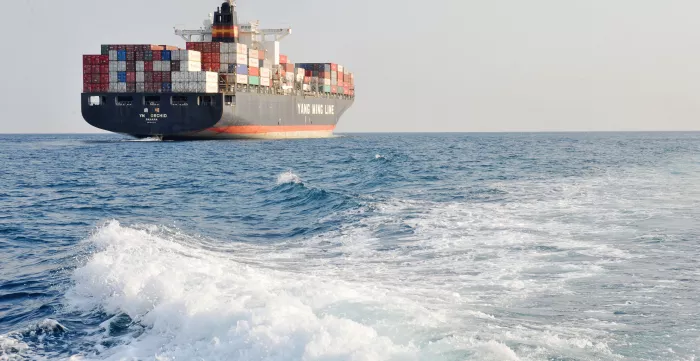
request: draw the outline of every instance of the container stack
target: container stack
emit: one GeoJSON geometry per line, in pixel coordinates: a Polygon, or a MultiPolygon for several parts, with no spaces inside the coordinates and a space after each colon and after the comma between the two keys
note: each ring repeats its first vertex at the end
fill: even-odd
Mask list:
{"type": "Polygon", "coordinates": [[[105,55],[83,55],[83,92],[105,92],[109,91],[109,57],[105,55]]]}
{"type": "Polygon", "coordinates": [[[217,93],[219,89],[218,77],[218,73],[214,72],[196,71],[181,71],[181,72],[172,72],[173,86],[173,92],[182,93],[217,93]]]}
{"type": "Polygon", "coordinates": [[[126,93],[133,92],[144,93],[170,93],[174,91],[184,91],[183,88],[196,89],[191,92],[218,92],[218,81],[211,78],[217,78],[217,74],[211,75],[202,72],[202,53],[180,49],[174,46],[152,45],[101,45],[101,55],[85,55],[83,60],[84,66],[84,82],[83,87],[85,92],[103,92],[126,93]],[[175,86],[174,73],[180,79],[187,79],[188,86],[179,85],[175,86]],[[198,84],[189,87],[190,80],[198,84]],[[198,73],[194,75],[190,74],[182,75],[182,73],[198,73]]]}
{"type": "Polygon", "coordinates": [[[259,51],[256,49],[248,49],[248,80],[250,85],[260,85],[260,66],[259,51]]]}
{"type": "Polygon", "coordinates": [[[297,69],[304,69],[303,89],[307,91],[315,91],[334,94],[354,95],[354,85],[352,73],[348,72],[346,68],[341,65],[330,63],[306,63],[304,64],[297,64],[297,69]]]}

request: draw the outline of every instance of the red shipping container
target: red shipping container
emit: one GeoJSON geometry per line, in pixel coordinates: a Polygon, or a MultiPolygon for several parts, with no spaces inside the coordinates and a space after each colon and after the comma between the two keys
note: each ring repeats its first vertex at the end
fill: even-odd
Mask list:
{"type": "Polygon", "coordinates": [[[310,84],[311,77],[309,76],[305,76],[304,79],[304,83],[306,84],[310,84]]]}
{"type": "Polygon", "coordinates": [[[84,83],[83,86],[83,91],[84,93],[88,93],[91,92],[90,85],[92,84],[88,84],[84,83]]]}
{"type": "Polygon", "coordinates": [[[126,51],[129,52],[134,52],[135,50],[135,45],[126,45],[125,48],[126,51]]]}
{"type": "Polygon", "coordinates": [[[90,65],[84,65],[83,68],[83,73],[86,74],[90,74],[92,69],[92,66],[90,65]]]}
{"type": "Polygon", "coordinates": [[[132,93],[136,91],[136,84],[134,83],[127,83],[126,86],[126,91],[128,92],[132,92],[132,93]]]}
{"type": "Polygon", "coordinates": [[[211,53],[212,51],[212,43],[208,42],[204,42],[203,44],[202,42],[200,46],[202,47],[201,50],[204,53],[211,53]]]}
{"type": "Polygon", "coordinates": [[[152,90],[151,91],[152,87],[152,84],[149,82],[145,82],[144,87],[144,91],[147,92],[151,92],[152,90]]]}
{"type": "Polygon", "coordinates": [[[176,50],[181,50],[176,46],[165,45],[164,47],[163,45],[163,50],[171,50],[169,51],[176,50]]]}
{"type": "Polygon", "coordinates": [[[93,84],[99,84],[100,82],[100,74],[91,74],[91,78],[90,83],[93,84]]]}
{"type": "Polygon", "coordinates": [[[83,65],[92,65],[92,57],[89,55],[83,55],[83,65]]]}
{"type": "Polygon", "coordinates": [[[255,67],[250,67],[248,70],[250,76],[260,76],[260,69],[255,67]]]}
{"type": "Polygon", "coordinates": [[[128,71],[126,74],[127,83],[135,83],[136,81],[136,73],[132,71],[128,71]]]}
{"type": "Polygon", "coordinates": [[[109,72],[109,65],[100,65],[100,73],[108,74],[109,72]]]}
{"type": "MultiPolygon", "coordinates": [[[[220,53],[216,52],[211,54],[211,62],[214,63],[219,64],[221,62],[220,59],[220,53]]],[[[220,43],[215,43],[218,44],[220,43]]]]}
{"type": "Polygon", "coordinates": [[[109,84],[109,74],[107,73],[101,73],[100,76],[100,84],[109,84]]]}
{"type": "Polygon", "coordinates": [[[310,77],[314,74],[311,73],[314,73],[310,70],[305,70],[305,75],[306,77],[310,77]]]}
{"type": "Polygon", "coordinates": [[[152,72],[153,70],[153,62],[151,61],[145,61],[144,64],[144,71],[147,72],[152,72]]]}
{"type": "Polygon", "coordinates": [[[279,63],[282,64],[287,64],[288,62],[288,57],[285,55],[280,54],[279,63]]]}
{"type": "Polygon", "coordinates": [[[114,51],[118,50],[118,45],[117,45],[111,44],[113,45],[109,45],[109,49],[110,51],[114,51]]]}
{"type": "Polygon", "coordinates": [[[258,53],[258,59],[263,60],[265,59],[265,51],[263,50],[259,50],[258,53]]]}
{"type": "Polygon", "coordinates": [[[98,59],[99,59],[98,63],[101,65],[109,65],[109,55],[100,55],[98,59]]]}
{"type": "Polygon", "coordinates": [[[196,43],[192,42],[186,42],[186,50],[196,50],[195,47],[196,47],[196,43]]]}
{"type": "Polygon", "coordinates": [[[337,86],[331,86],[331,93],[335,93],[334,94],[338,92],[337,86]]]}
{"type": "Polygon", "coordinates": [[[126,48],[126,45],[122,44],[118,44],[120,45],[117,45],[117,50],[124,50],[125,52],[126,48]]]}
{"type": "Polygon", "coordinates": [[[83,74],[83,83],[86,84],[90,84],[92,80],[92,74],[83,74]]]}
{"type": "Polygon", "coordinates": [[[137,71],[136,70],[136,62],[134,61],[128,61],[126,64],[126,71],[133,72],[137,71]]]}
{"type": "Polygon", "coordinates": [[[160,51],[165,50],[165,47],[161,45],[148,45],[148,50],[155,51],[160,51]]]}
{"type": "Polygon", "coordinates": [[[211,52],[214,53],[219,54],[220,52],[221,47],[221,43],[217,42],[212,42],[211,45],[211,52]]]}
{"type": "Polygon", "coordinates": [[[128,52],[127,50],[126,56],[126,60],[129,61],[135,61],[135,52],[128,52]]]}
{"type": "Polygon", "coordinates": [[[139,51],[135,53],[135,61],[144,61],[145,57],[145,53],[143,51],[139,51]]]}
{"type": "Polygon", "coordinates": [[[180,71],[181,62],[179,61],[171,61],[171,71],[178,72],[180,71]]]}
{"type": "Polygon", "coordinates": [[[202,56],[202,62],[205,63],[210,63],[212,58],[211,53],[203,53],[202,56]]]}
{"type": "Polygon", "coordinates": [[[162,80],[164,83],[168,83],[171,82],[171,72],[162,72],[162,80]]]}
{"type": "Polygon", "coordinates": [[[288,63],[287,65],[286,63],[286,70],[287,72],[291,72],[293,73],[295,69],[295,68],[294,64],[292,64],[288,63]]]}
{"type": "Polygon", "coordinates": [[[152,81],[155,83],[161,83],[163,78],[163,72],[153,72],[152,81]]]}
{"type": "Polygon", "coordinates": [[[90,73],[94,73],[99,74],[100,72],[100,65],[90,65],[90,73]]]}
{"type": "Polygon", "coordinates": [[[158,51],[154,51],[153,53],[152,60],[155,61],[162,61],[162,52],[158,51]]]}
{"type": "Polygon", "coordinates": [[[212,72],[217,71],[220,69],[220,65],[219,63],[213,64],[215,63],[203,63],[203,71],[207,71],[212,72]]]}
{"type": "Polygon", "coordinates": [[[336,71],[338,70],[337,65],[338,64],[331,63],[331,71],[336,71]]]}

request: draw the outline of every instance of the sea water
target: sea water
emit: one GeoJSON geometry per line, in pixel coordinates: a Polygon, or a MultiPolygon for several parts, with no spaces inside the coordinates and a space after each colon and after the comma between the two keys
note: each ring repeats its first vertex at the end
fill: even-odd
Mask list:
{"type": "Polygon", "coordinates": [[[135,142],[117,135],[8,135],[0,137],[0,360],[301,360],[305,361],[438,360],[698,360],[700,347],[700,133],[583,133],[577,134],[427,134],[348,135],[333,139],[270,141],[135,142]]]}

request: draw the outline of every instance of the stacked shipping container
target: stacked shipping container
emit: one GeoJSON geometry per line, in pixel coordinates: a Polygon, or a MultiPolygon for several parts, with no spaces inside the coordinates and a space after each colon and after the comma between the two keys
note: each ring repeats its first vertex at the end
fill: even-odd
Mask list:
{"type": "Polygon", "coordinates": [[[225,74],[229,84],[246,84],[265,87],[275,86],[284,89],[298,89],[306,91],[354,96],[354,76],[341,65],[330,63],[307,63],[294,65],[286,55],[280,55],[278,61],[279,65],[272,66],[275,62],[265,59],[266,51],[250,48],[242,43],[212,42],[188,42],[185,50],[172,46],[154,45],[101,45],[101,55],[84,55],[83,60],[83,92],[140,92],[153,93],[190,92],[215,93],[219,91],[219,73],[225,74]]]}

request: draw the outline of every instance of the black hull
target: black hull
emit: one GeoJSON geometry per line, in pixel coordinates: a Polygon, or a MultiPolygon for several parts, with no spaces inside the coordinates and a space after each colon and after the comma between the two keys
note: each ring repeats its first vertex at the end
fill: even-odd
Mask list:
{"type": "Polygon", "coordinates": [[[353,99],[340,96],[327,98],[298,95],[279,95],[258,93],[238,92],[235,96],[218,93],[206,94],[86,93],[82,93],[82,114],[85,121],[97,128],[138,138],[155,137],[180,140],[189,139],[289,138],[332,137],[333,130],[343,114],[353,104],[353,99]]]}

